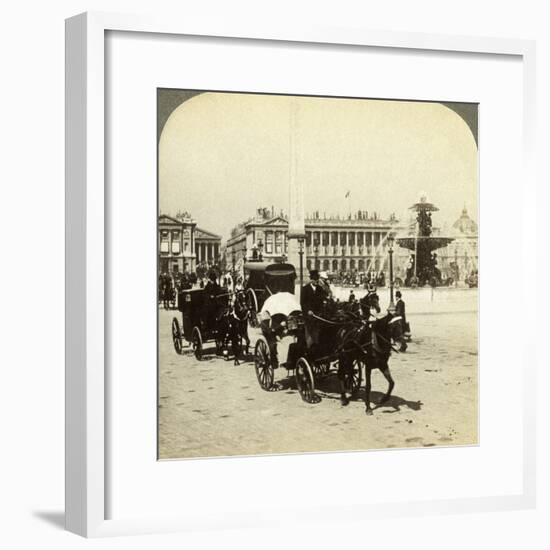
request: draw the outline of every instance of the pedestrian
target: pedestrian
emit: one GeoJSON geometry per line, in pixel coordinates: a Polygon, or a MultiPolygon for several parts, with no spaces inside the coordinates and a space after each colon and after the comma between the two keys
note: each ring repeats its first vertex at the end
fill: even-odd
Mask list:
{"type": "Polygon", "coordinates": [[[401,328],[399,341],[400,345],[400,351],[404,352],[407,348],[405,337],[408,333],[410,336],[410,330],[409,325],[406,320],[406,308],[404,300],[403,300],[401,291],[397,290],[396,294],[395,315],[401,317],[400,324],[401,328]]]}

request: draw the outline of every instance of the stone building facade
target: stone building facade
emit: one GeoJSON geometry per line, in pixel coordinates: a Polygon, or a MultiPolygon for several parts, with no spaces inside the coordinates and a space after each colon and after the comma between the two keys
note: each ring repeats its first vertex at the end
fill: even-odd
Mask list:
{"type": "MultiPolygon", "coordinates": [[[[396,233],[398,229],[398,222],[393,215],[388,219],[381,219],[375,214],[370,216],[365,212],[358,212],[347,217],[331,216],[322,216],[318,213],[307,215],[305,220],[304,265],[308,270],[314,268],[334,273],[365,272],[369,270],[379,271],[387,268],[387,235],[396,233]]],[[[278,215],[266,209],[259,209],[256,216],[234,228],[226,247],[226,261],[229,266],[234,259],[237,266],[244,260],[259,259],[260,255],[264,261],[275,262],[285,261],[288,249],[287,235],[288,221],[282,213],[278,215]]]]}
{"type": "Polygon", "coordinates": [[[194,272],[199,265],[209,266],[219,261],[221,246],[221,237],[211,232],[197,227],[196,221],[189,216],[174,217],[164,214],[160,214],[158,220],[158,269],[163,273],[186,272],[194,272]]]}

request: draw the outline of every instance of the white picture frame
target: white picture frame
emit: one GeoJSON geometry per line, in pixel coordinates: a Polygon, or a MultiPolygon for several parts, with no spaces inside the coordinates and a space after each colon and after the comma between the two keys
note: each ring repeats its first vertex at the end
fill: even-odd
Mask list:
{"type": "MultiPolygon", "coordinates": [[[[249,27],[245,21],[238,27],[214,21],[205,26],[166,19],[102,13],[85,13],[66,20],[66,362],[66,529],[86,537],[184,530],[216,526],[236,526],[233,518],[226,521],[179,517],[106,519],[106,488],[110,482],[105,468],[106,436],[105,336],[106,330],[105,301],[112,298],[106,291],[106,252],[109,236],[105,228],[107,205],[105,187],[105,68],[105,36],[109,31],[188,35],[196,38],[221,37],[230,40],[284,41],[289,44],[311,43],[361,47],[394,48],[410,51],[429,51],[517,56],[523,64],[523,174],[518,190],[524,209],[533,204],[536,191],[533,172],[535,88],[535,44],[529,41],[492,38],[447,36],[392,32],[380,32],[357,28],[293,28],[249,27]]],[[[521,493],[514,495],[415,501],[413,510],[410,502],[367,504],[350,509],[336,503],[331,513],[335,519],[451,512],[469,512],[533,508],[535,501],[535,402],[532,396],[527,397],[528,387],[525,383],[522,404],[523,424],[523,485],[521,493]]],[[[525,347],[522,368],[524,379],[534,379],[535,348],[531,345],[525,347]]],[[[534,282],[536,266],[532,263],[520,267],[523,281],[534,282]]],[[[273,525],[276,520],[265,514],[260,521],[243,518],[241,525],[273,525]]],[[[536,221],[533,211],[525,220],[524,234],[535,233],[536,221]]],[[[526,253],[535,246],[533,242],[525,240],[526,253]]],[[[526,315],[534,305],[526,303],[526,315]]],[[[314,520],[313,512],[304,518],[314,520]]]]}

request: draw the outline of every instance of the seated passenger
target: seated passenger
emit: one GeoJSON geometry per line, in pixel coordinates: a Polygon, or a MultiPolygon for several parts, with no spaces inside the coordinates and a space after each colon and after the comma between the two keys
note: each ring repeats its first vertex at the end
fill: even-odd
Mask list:
{"type": "Polygon", "coordinates": [[[214,271],[210,271],[208,275],[208,281],[204,287],[205,295],[205,301],[204,305],[206,312],[207,321],[209,326],[212,326],[214,322],[220,315],[223,304],[218,300],[218,296],[222,293],[222,289],[218,283],[216,274],[214,271]]]}

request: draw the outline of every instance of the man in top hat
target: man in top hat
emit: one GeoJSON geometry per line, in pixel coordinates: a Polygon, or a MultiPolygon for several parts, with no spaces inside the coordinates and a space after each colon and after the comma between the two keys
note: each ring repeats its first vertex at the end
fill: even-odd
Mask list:
{"type": "Polygon", "coordinates": [[[208,281],[204,287],[207,294],[209,298],[213,298],[221,293],[221,288],[217,281],[217,276],[215,271],[211,270],[208,274],[208,281]]]}
{"type": "Polygon", "coordinates": [[[220,303],[217,297],[222,293],[222,289],[218,283],[215,271],[211,270],[208,274],[208,281],[204,287],[205,297],[205,304],[206,315],[209,325],[212,325],[218,315],[220,308],[220,303]]]}
{"type": "Polygon", "coordinates": [[[310,282],[301,289],[300,300],[301,305],[305,318],[306,340],[308,348],[319,343],[319,324],[315,317],[321,314],[323,310],[326,297],[325,292],[319,283],[320,276],[318,270],[310,270],[310,282]]]}

